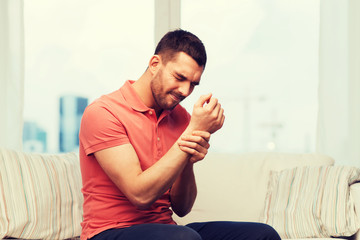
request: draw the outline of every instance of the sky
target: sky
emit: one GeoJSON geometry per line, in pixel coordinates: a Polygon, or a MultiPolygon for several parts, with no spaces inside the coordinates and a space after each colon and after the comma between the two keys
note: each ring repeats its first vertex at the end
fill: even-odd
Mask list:
{"type": "MultiPolygon", "coordinates": [[[[307,152],[315,150],[315,132],[317,113],[317,104],[319,0],[230,0],[226,1],[214,0],[181,0],[181,27],[194,33],[204,42],[208,56],[208,62],[199,87],[183,104],[189,112],[200,95],[212,92],[219,100],[225,110],[226,120],[223,128],[211,138],[211,150],[219,152],[275,151],[290,151],[307,152]]],[[[154,50],[154,2],[148,0],[120,1],[110,0],[98,1],[92,0],[62,1],[30,0],[25,2],[25,119],[38,122],[48,133],[49,151],[56,151],[58,140],[59,96],[70,94],[86,97],[91,101],[102,95],[118,89],[128,79],[136,80],[143,73],[154,50]]]]}

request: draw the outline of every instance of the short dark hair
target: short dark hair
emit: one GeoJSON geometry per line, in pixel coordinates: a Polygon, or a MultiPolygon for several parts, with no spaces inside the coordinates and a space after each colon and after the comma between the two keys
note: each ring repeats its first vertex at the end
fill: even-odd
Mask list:
{"type": "Polygon", "coordinates": [[[169,61],[173,59],[175,55],[179,52],[183,52],[187,54],[195,60],[199,66],[205,67],[207,59],[206,51],[204,46],[202,42],[198,37],[191,33],[187,31],[180,29],[176,29],[178,30],[171,31],[164,35],[158,44],[155,50],[155,55],[161,55],[162,59],[165,64],[169,61]]]}

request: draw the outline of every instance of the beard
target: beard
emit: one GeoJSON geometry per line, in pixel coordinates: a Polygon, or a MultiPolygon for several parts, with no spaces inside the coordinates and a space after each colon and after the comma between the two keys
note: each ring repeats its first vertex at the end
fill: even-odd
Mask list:
{"type": "Polygon", "coordinates": [[[158,70],[160,71],[155,75],[150,84],[150,87],[152,92],[153,98],[156,104],[160,109],[167,110],[171,110],[175,108],[184,98],[185,97],[175,91],[166,91],[164,88],[165,83],[163,74],[162,70],[158,70]]]}

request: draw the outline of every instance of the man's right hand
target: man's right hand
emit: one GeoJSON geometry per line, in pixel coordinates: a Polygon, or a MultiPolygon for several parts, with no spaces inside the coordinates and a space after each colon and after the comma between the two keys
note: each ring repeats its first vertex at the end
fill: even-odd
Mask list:
{"type": "Polygon", "coordinates": [[[201,96],[194,106],[193,111],[189,125],[187,130],[193,131],[197,130],[206,131],[212,134],[218,130],[222,127],[225,119],[224,110],[221,105],[216,98],[213,98],[211,93],[209,94],[201,96]]]}

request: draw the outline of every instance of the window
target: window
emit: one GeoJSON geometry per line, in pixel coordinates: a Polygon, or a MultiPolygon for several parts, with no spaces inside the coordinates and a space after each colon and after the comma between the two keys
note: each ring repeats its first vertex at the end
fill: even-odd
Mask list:
{"type": "Polygon", "coordinates": [[[207,49],[208,57],[208,62],[199,87],[185,102],[186,107],[190,112],[193,104],[201,94],[212,92],[220,101],[225,110],[226,121],[223,128],[212,137],[211,151],[241,152],[254,151],[275,151],[310,152],[315,150],[315,133],[317,113],[318,63],[319,7],[319,0],[231,0],[227,1],[203,0],[182,0],[181,27],[194,33],[202,39],[207,49]]]}
{"type": "Polygon", "coordinates": [[[68,0],[60,1],[33,0],[24,2],[25,32],[25,71],[24,150],[39,152],[59,152],[76,150],[78,142],[78,124],[83,110],[88,103],[92,102],[95,98],[120,88],[126,80],[138,78],[145,71],[149,57],[153,53],[154,43],[154,1],[141,0],[133,1],[120,1],[112,0],[98,1],[84,0],[72,1],[68,0]]]}
{"type": "MultiPolygon", "coordinates": [[[[181,0],[181,27],[194,33],[202,39],[207,49],[208,62],[200,85],[183,104],[191,113],[194,103],[201,94],[212,92],[220,101],[225,110],[226,120],[224,128],[213,136],[211,142],[211,151],[226,152],[272,151],[310,152],[315,150],[315,133],[317,113],[319,6],[319,0],[231,0],[227,1],[203,0],[181,0]]],[[[79,117],[85,106],[99,96],[119,88],[125,80],[138,78],[144,71],[154,47],[154,2],[144,0],[120,2],[115,0],[97,1],[80,0],[75,2],[69,0],[53,2],[42,0],[25,1],[25,46],[26,52],[24,150],[29,151],[46,151],[50,152],[67,151],[76,148],[79,117]]]]}

